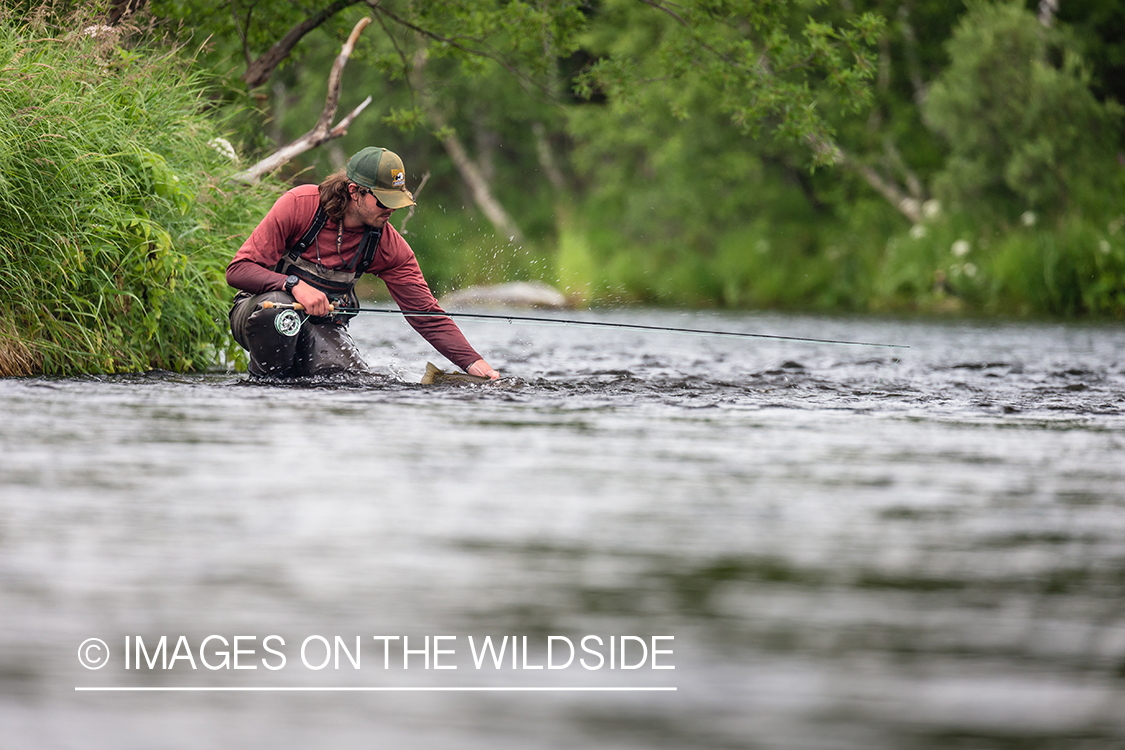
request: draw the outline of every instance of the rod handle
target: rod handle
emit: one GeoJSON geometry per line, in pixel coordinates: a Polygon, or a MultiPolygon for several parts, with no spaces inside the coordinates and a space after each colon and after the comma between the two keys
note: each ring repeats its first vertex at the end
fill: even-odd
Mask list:
{"type": "MultiPolygon", "coordinates": [[[[305,309],[301,303],[293,303],[289,304],[285,303],[277,303],[270,301],[263,301],[261,304],[262,309],[291,309],[299,311],[304,311],[305,309]]],[[[329,312],[334,312],[336,308],[334,304],[330,304],[329,312]]]]}

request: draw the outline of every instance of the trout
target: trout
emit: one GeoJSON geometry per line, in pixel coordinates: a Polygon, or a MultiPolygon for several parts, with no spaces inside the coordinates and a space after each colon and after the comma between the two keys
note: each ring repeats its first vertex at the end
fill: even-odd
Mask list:
{"type": "Polygon", "coordinates": [[[420,382],[424,385],[451,384],[459,385],[468,384],[480,384],[493,382],[489,377],[477,376],[459,372],[446,372],[427,361],[426,371],[420,382]]]}

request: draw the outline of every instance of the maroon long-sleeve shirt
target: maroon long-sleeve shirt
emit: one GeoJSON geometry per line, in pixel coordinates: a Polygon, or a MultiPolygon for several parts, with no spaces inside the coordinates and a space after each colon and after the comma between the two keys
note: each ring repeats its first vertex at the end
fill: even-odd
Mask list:
{"type": "MultiPolygon", "coordinates": [[[[304,185],[292,189],[282,195],[235,255],[226,270],[226,280],[232,287],[254,294],[282,290],[286,276],[273,270],[289,246],[296,243],[311,224],[319,203],[319,193],[316,185],[304,185]]],[[[380,277],[400,309],[443,312],[425,281],[413,251],[399,233],[388,222],[383,229],[374,259],[364,271],[380,277]]],[[[469,344],[460,330],[449,317],[406,317],[409,324],[442,354],[463,370],[481,357],[469,344]]],[[[336,244],[340,225],[331,218],[302,257],[334,271],[346,267],[358,251],[365,230],[344,227],[339,249],[336,244]]]]}

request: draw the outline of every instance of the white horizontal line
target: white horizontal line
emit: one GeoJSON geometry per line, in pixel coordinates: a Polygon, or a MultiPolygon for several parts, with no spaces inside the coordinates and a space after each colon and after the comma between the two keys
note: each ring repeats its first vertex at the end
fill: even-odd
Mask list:
{"type": "Polygon", "coordinates": [[[495,687],[479,686],[457,687],[264,687],[144,687],[138,686],[116,687],[75,687],[75,691],[82,692],[522,692],[677,692],[677,687],[495,687]]]}

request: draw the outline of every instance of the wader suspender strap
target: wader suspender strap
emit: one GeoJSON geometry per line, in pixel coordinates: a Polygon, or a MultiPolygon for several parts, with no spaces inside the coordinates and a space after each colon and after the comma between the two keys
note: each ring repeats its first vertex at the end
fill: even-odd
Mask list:
{"type": "MultiPolygon", "coordinates": [[[[370,226],[365,232],[358,250],[351,263],[345,269],[349,271],[354,271],[356,279],[368,268],[373,261],[381,236],[381,230],[370,226]]],[[[327,223],[328,216],[322,207],[318,206],[312,222],[308,228],[295,245],[289,249],[288,253],[290,260],[296,260],[315,242],[317,236],[327,223]]]]}
{"type": "Polygon", "coordinates": [[[328,220],[328,216],[324,209],[318,205],[315,215],[311,224],[302,236],[293,247],[289,249],[289,257],[294,260],[304,253],[315,241],[318,234],[323,228],[328,220]]]}
{"type": "MultiPolygon", "coordinates": [[[[354,290],[355,282],[373,262],[381,236],[381,229],[368,227],[351,262],[344,269],[330,270],[302,259],[302,255],[316,242],[318,235],[326,225],[328,216],[322,207],[318,206],[312,222],[297,242],[287,249],[286,253],[279,261],[275,271],[294,274],[337,300],[336,305],[348,308],[358,308],[359,303],[354,290]]],[[[356,313],[339,313],[329,316],[333,322],[344,325],[356,313]]]]}
{"type": "Polygon", "coordinates": [[[357,280],[372,263],[381,237],[382,230],[377,228],[369,227],[365,232],[353,262],[354,264],[358,259],[358,265],[354,266],[356,270],[355,275],[357,280]]]}

